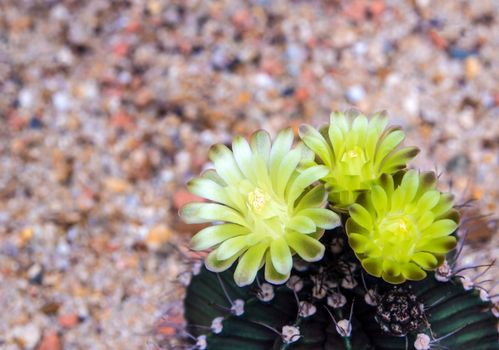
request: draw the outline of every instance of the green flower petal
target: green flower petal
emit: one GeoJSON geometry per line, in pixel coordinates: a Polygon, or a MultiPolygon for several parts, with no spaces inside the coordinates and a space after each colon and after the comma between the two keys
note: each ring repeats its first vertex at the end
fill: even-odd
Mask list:
{"type": "Polygon", "coordinates": [[[403,189],[404,195],[404,201],[407,203],[411,202],[414,198],[417,192],[419,185],[419,174],[414,170],[409,170],[405,175],[402,180],[402,182],[400,188],[403,189]]]}
{"type": "Polygon", "coordinates": [[[358,204],[364,208],[370,213],[374,213],[376,210],[373,201],[372,194],[371,196],[368,190],[360,192],[355,203],[358,204]]]}
{"type": "Polygon", "coordinates": [[[271,149],[270,158],[270,164],[269,171],[271,178],[273,187],[276,187],[278,179],[277,176],[280,164],[285,156],[291,149],[293,141],[294,136],[292,128],[287,128],[278,133],[274,142],[271,149]]]}
{"type": "Polygon", "coordinates": [[[407,202],[404,201],[405,194],[404,190],[400,185],[393,193],[391,203],[391,209],[395,211],[399,211],[403,210],[403,209],[407,203],[407,202]]]}
{"type": "Polygon", "coordinates": [[[217,259],[217,250],[213,250],[215,251],[210,252],[207,257],[205,261],[205,265],[208,270],[214,272],[221,272],[227,270],[235,261],[240,255],[241,252],[238,252],[228,259],[224,260],[221,260],[217,259]]]}
{"type": "Polygon", "coordinates": [[[366,155],[368,159],[374,159],[377,144],[379,139],[382,134],[388,123],[388,119],[385,115],[381,114],[376,114],[372,118],[368,128],[366,137],[365,144],[366,155]]]}
{"type": "Polygon", "coordinates": [[[338,160],[338,157],[343,154],[343,153],[345,149],[345,142],[344,144],[345,138],[344,134],[342,131],[338,126],[332,123],[331,124],[329,128],[328,133],[328,134],[332,147],[333,152],[332,153],[335,160],[338,160]]]}
{"type": "Polygon", "coordinates": [[[288,274],[291,270],[293,264],[292,259],[291,253],[288,244],[284,238],[280,237],[271,242],[270,248],[270,252],[272,263],[278,273],[284,275],[288,274]]]}
{"type": "Polygon", "coordinates": [[[254,154],[253,159],[253,165],[255,169],[255,173],[257,174],[257,178],[255,182],[261,188],[272,188],[272,181],[270,177],[270,175],[268,171],[268,166],[266,162],[262,157],[260,154],[254,154]]]}
{"type": "Polygon", "coordinates": [[[444,237],[437,238],[423,244],[417,246],[417,250],[423,251],[440,254],[445,254],[456,247],[456,238],[452,236],[446,236],[444,237]]]}
{"type": "Polygon", "coordinates": [[[204,223],[216,221],[225,221],[241,225],[245,225],[245,222],[243,218],[238,212],[231,208],[219,204],[211,203],[189,203],[181,208],[180,213],[181,216],[186,223],[204,223]]]}
{"type": "Polygon", "coordinates": [[[320,208],[308,208],[310,209],[305,209],[297,213],[297,215],[302,216],[308,217],[310,219],[314,222],[315,226],[325,229],[332,229],[341,225],[341,221],[339,216],[331,210],[320,208]]]}
{"type": "Polygon", "coordinates": [[[405,277],[401,274],[397,276],[390,275],[390,274],[385,271],[383,271],[381,277],[387,282],[393,284],[400,284],[406,281],[405,277]]]}
{"type": "Polygon", "coordinates": [[[294,216],[290,221],[287,226],[290,229],[292,229],[301,233],[306,233],[304,234],[315,232],[316,230],[316,225],[312,219],[305,216],[294,216]]]}
{"type": "Polygon", "coordinates": [[[377,258],[371,257],[372,258],[367,258],[362,260],[361,263],[364,269],[370,274],[376,277],[381,277],[382,271],[382,267],[383,263],[381,258],[377,258]]]}
{"type": "Polygon", "coordinates": [[[198,232],[191,240],[191,248],[194,250],[203,250],[215,246],[220,243],[231,238],[246,234],[249,232],[248,228],[239,225],[231,224],[219,224],[221,225],[210,226],[198,232]]]}
{"type": "Polygon", "coordinates": [[[400,264],[394,261],[388,260],[384,260],[383,263],[383,270],[381,275],[384,280],[390,283],[395,284],[399,284],[405,281],[405,277],[403,276],[401,272],[401,268],[400,264]]]}
{"type": "Polygon", "coordinates": [[[234,279],[237,285],[241,287],[251,284],[254,280],[259,269],[261,265],[263,257],[268,247],[268,243],[261,243],[248,249],[240,259],[234,274],[234,279]]]}
{"type": "Polygon", "coordinates": [[[367,130],[368,126],[368,119],[363,115],[359,115],[353,120],[352,125],[352,129],[353,133],[357,136],[356,142],[354,143],[364,143],[365,141],[365,134],[367,130]]]}
{"type": "Polygon", "coordinates": [[[393,177],[387,174],[382,174],[379,180],[380,185],[386,193],[387,197],[391,197],[393,195],[394,189],[394,181],[393,177]]]}
{"type": "Polygon", "coordinates": [[[393,173],[406,167],[405,164],[418,155],[420,151],[418,147],[407,147],[397,151],[390,155],[388,157],[382,164],[381,171],[385,173],[393,173]]]}
{"type": "Polygon", "coordinates": [[[282,284],[286,282],[289,278],[290,276],[290,271],[286,274],[281,274],[277,272],[273,265],[271,258],[271,254],[267,252],[266,256],[265,269],[265,279],[269,282],[275,284],[282,284]]]}
{"type": "Polygon", "coordinates": [[[347,221],[345,226],[346,232],[350,233],[352,232],[359,233],[364,235],[368,235],[370,231],[357,223],[351,218],[350,217],[347,221]]]}
{"type": "Polygon", "coordinates": [[[392,276],[399,276],[401,272],[401,267],[399,263],[393,260],[391,260],[385,259],[383,262],[383,271],[389,275],[392,276]]]}
{"type": "MultiPolygon", "coordinates": [[[[426,211],[428,212],[424,212],[420,217],[417,222],[419,230],[424,230],[428,228],[435,220],[435,216],[434,215],[431,211],[426,211]]],[[[418,211],[420,211],[419,208],[418,206],[418,211]]]]}
{"type": "Polygon", "coordinates": [[[372,189],[372,200],[375,204],[374,206],[378,216],[383,216],[386,212],[388,208],[387,205],[388,205],[387,200],[387,196],[385,192],[381,186],[375,185],[372,189]]]}
{"type": "Polygon", "coordinates": [[[218,260],[225,260],[229,258],[238,252],[247,248],[249,244],[249,240],[246,234],[242,236],[239,236],[231,238],[223,242],[217,250],[217,256],[216,256],[218,260]]]}
{"type": "Polygon", "coordinates": [[[444,215],[437,218],[438,219],[442,219],[446,218],[453,221],[457,224],[459,223],[460,219],[460,213],[455,209],[451,209],[449,212],[444,215]]]}
{"type": "Polygon", "coordinates": [[[422,172],[420,175],[420,184],[416,198],[420,198],[423,194],[427,192],[435,189],[437,180],[434,172],[422,172]]]}
{"type": "Polygon", "coordinates": [[[344,114],[345,113],[337,112],[332,112],[330,116],[330,124],[338,129],[344,133],[346,133],[348,130],[350,126],[348,121],[344,114]]]}
{"type": "Polygon", "coordinates": [[[288,232],[285,237],[290,247],[304,260],[309,262],[313,262],[321,260],[324,254],[325,248],[320,242],[306,235],[301,234],[292,232],[288,232]]]}
{"type": "Polygon", "coordinates": [[[349,232],[348,237],[349,244],[353,250],[357,253],[363,253],[365,252],[367,248],[367,244],[369,240],[366,236],[356,233],[350,233],[349,232]]]}
{"type": "Polygon", "coordinates": [[[304,189],[325,176],[326,176],[329,171],[326,167],[322,166],[314,166],[303,171],[292,183],[288,191],[288,204],[294,203],[301,193],[303,193],[304,189]]]}
{"type": "Polygon", "coordinates": [[[210,160],[214,163],[215,168],[217,172],[220,176],[226,183],[236,185],[242,178],[242,174],[235,160],[232,152],[224,145],[214,145],[210,150],[209,155],[210,160]]]}
{"type": "Polygon", "coordinates": [[[453,220],[447,219],[442,219],[444,220],[439,220],[435,222],[425,230],[422,233],[423,236],[430,236],[434,238],[440,237],[447,236],[454,232],[457,229],[458,225],[453,220]]]}
{"type": "Polygon", "coordinates": [[[251,143],[251,148],[253,152],[261,156],[266,165],[269,160],[270,155],[271,145],[270,135],[264,130],[258,130],[252,135],[250,143],[251,143]]]}
{"type": "Polygon", "coordinates": [[[432,270],[438,267],[438,261],[436,257],[432,254],[425,252],[419,252],[412,255],[412,260],[416,263],[423,268],[428,270],[432,270]]]}
{"type": "Polygon", "coordinates": [[[326,197],[327,193],[323,185],[318,185],[310,190],[302,197],[300,199],[297,204],[296,208],[297,212],[306,208],[313,208],[323,206],[327,198],[326,197]]]}
{"type": "Polygon", "coordinates": [[[454,196],[452,194],[448,193],[443,193],[445,194],[442,194],[438,203],[432,210],[432,211],[436,217],[439,217],[446,214],[447,213],[452,209],[454,196]]]}
{"type": "Polygon", "coordinates": [[[331,167],[333,158],[332,150],[322,135],[314,128],[309,125],[300,125],[299,134],[304,143],[321,159],[326,166],[331,167]]]}
{"type": "Polygon", "coordinates": [[[411,263],[407,263],[402,265],[401,271],[403,276],[408,280],[412,280],[417,281],[421,280],[425,278],[427,274],[419,267],[415,264],[411,263]]]}
{"type": "Polygon", "coordinates": [[[254,172],[253,159],[253,155],[250,147],[248,143],[244,138],[240,136],[236,136],[233,141],[232,148],[234,155],[235,160],[238,166],[246,178],[252,179],[254,181],[256,180],[256,176],[254,172]]]}
{"type": "Polygon", "coordinates": [[[367,210],[361,206],[357,204],[353,204],[349,209],[349,213],[351,217],[356,223],[369,230],[372,229],[373,222],[371,216],[367,210]]]}
{"type": "Polygon", "coordinates": [[[402,142],[405,137],[404,132],[395,127],[390,127],[392,128],[387,129],[386,136],[380,140],[380,143],[378,144],[376,156],[375,160],[378,164],[394,149],[402,142]]]}
{"type": "Polygon", "coordinates": [[[302,160],[301,161],[301,165],[303,165],[303,169],[308,167],[311,166],[315,165],[314,161],[315,157],[315,153],[310,149],[302,142],[298,142],[296,145],[295,149],[297,149],[301,151],[302,160]],[[310,164],[309,166],[305,166],[306,164],[310,164]]]}
{"type": "Polygon", "coordinates": [[[424,193],[418,201],[416,205],[418,212],[423,213],[430,211],[430,210],[436,206],[440,199],[440,194],[437,190],[434,190],[424,193]]]}
{"type": "Polygon", "coordinates": [[[189,191],[199,196],[222,204],[229,205],[234,205],[234,204],[227,195],[225,189],[214,181],[204,178],[193,178],[187,185],[189,191]]]}
{"type": "Polygon", "coordinates": [[[210,180],[216,183],[221,186],[227,186],[227,184],[217,173],[215,169],[208,169],[201,174],[201,178],[210,180]]]}
{"type": "Polygon", "coordinates": [[[276,179],[273,181],[277,183],[276,194],[279,196],[284,196],[284,194],[290,178],[295,171],[301,159],[301,151],[298,149],[294,149],[287,154],[283,159],[280,165],[278,170],[276,179]]]}

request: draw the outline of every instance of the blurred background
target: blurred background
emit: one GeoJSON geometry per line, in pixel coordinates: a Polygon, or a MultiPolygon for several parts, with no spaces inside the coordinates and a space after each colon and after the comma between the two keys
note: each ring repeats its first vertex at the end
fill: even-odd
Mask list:
{"type": "Polygon", "coordinates": [[[319,125],[327,122],[330,111],[356,107],[366,114],[386,109],[393,123],[403,126],[407,133],[406,144],[416,144],[423,150],[413,165],[442,173],[442,190],[453,190],[460,205],[472,199],[463,231],[469,230],[468,243],[462,258],[463,266],[489,262],[499,255],[497,231],[499,116],[499,1],[365,0],[311,0],[307,1],[251,0],[140,0],[118,1],[96,0],[1,0],[0,5],[0,257],[0,349],[156,349],[165,330],[154,326],[172,300],[172,283],[183,268],[177,252],[197,228],[182,224],[177,217],[179,207],[195,198],[187,192],[183,184],[207,166],[207,150],[213,143],[229,143],[234,134],[249,135],[259,127],[274,133],[285,126],[297,127],[304,122],[319,125]]]}

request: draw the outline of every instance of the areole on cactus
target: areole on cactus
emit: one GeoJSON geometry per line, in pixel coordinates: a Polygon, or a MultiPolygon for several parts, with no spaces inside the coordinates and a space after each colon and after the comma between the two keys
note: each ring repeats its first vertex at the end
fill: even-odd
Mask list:
{"type": "Polygon", "coordinates": [[[408,349],[427,350],[433,348],[499,350],[495,316],[491,311],[492,305],[482,290],[478,293],[469,279],[459,279],[447,259],[454,259],[448,253],[456,247],[459,214],[453,207],[453,196],[437,190],[437,179],[434,173],[407,169],[407,164],[418,152],[416,147],[397,148],[405,136],[400,129],[387,127],[387,118],[378,113],[369,120],[365,115],[333,113],[329,126],[318,131],[309,126],[300,127],[301,142],[293,148],[294,134],[290,128],[279,132],[273,142],[265,131],[258,131],[247,141],[241,137],[235,137],[231,148],[218,144],[210,150],[209,157],[215,168],[188,183],[189,190],[211,202],[189,203],[179,212],[187,223],[213,223],[192,237],[191,247],[195,250],[211,249],[205,260],[206,269],[196,270],[188,287],[184,304],[189,337],[196,340],[190,349],[222,350],[227,349],[254,350],[294,349],[307,350],[331,349],[360,350],[408,349]]]}

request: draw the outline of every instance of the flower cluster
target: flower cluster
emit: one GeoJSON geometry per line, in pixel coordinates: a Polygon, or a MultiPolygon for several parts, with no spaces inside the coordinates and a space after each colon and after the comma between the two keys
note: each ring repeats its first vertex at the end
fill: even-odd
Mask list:
{"type": "Polygon", "coordinates": [[[190,203],[183,207],[180,214],[187,223],[219,222],[200,231],[192,238],[192,249],[199,250],[213,248],[206,260],[206,265],[209,270],[219,272],[228,269],[238,258],[239,260],[234,276],[236,283],[241,286],[252,284],[260,267],[265,266],[265,277],[267,281],[278,284],[283,283],[288,279],[292,266],[292,255],[296,254],[306,261],[312,262],[322,259],[325,247],[318,241],[325,229],[331,229],[341,224],[338,215],[324,207],[327,199],[327,194],[323,185],[316,183],[328,173],[327,167],[318,164],[299,172],[299,164],[310,154],[303,145],[292,148],[294,136],[291,128],[278,133],[273,145],[267,132],[259,131],[252,135],[250,144],[243,137],[235,137],[232,146],[232,151],[224,145],[216,145],[210,150],[209,157],[215,168],[204,173],[201,177],[193,179],[188,185],[190,191],[211,201],[210,203],[190,203]]]}
{"type": "Polygon", "coordinates": [[[212,249],[204,262],[209,271],[220,272],[226,270],[238,260],[234,275],[237,284],[242,287],[253,282],[259,269],[265,266],[265,279],[275,285],[288,281],[295,254],[310,263],[323,258],[324,247],[319,240],[325,230],[340,226],[339,212],[346,219],[345,229],[351,247],[367,272],[395,284],[410,280],[422,280],[426,275],[426,270],[433,270],[441,265],[447,252],[455,247],[456,239],[452,234],[458,227],[459,217],[453,206],[452,195],[437,191],[435,174],[406,169],[408,162],[419,153],[416,147],[399,147],[405,136],[399,128],[387,127],[387,118],[379,113],[369,119],[365,115],[332,113],[329,125],[319,131],[308,125],[300,127],[299,134],[303,142],[293,147],[294,135],[291,129],[280,131],[273,142],[265,131],[255,132],[249,142],[240,136],[235,138],[230,149],[223,145],[214,145],[208,154],[215,168],[191,180],[187,187],[196,195],[206,198],[210,202],[190,203],[182,208],[180,214],[187,223],[213,223],[193,236],[191,247],[196,250],[212,249]]]}

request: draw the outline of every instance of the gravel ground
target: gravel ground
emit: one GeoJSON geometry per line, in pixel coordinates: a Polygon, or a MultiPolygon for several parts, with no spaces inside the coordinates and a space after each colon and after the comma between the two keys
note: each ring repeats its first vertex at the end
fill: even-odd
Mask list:
{"type": "Polygon", "coordinates": [[[468,212],[473,216],[492,214],[466,223],[470,244],[463,254],[463,264],[481,263],[499,256],[497,229],[499,121],[499,2],[495,1],[362,0],[342,1],[225,0],[215,1],[181,0],[108,1],[6,0],[0,1],[0,252],[0,349],[157,349],[156,323],[171,302],[179,299],[173,282],[182,268],[180,247],[195,229],[178,222],[177,208],[194,198],[184,191],[183,183],[204,168],[208,146],[216,142],[228,143],[234,134],[248,135],[260,127],[274,133],[282,127],[307,122],[317,125],[326,122],[331,110],[355,107],[365,112],[387,110],[394,123],[404,126],[408,134],[407,144],[418,144],[423,150],[415,165],[443,172],[443,189],[452,188],[460,203],[476,200],[468,212]]]}

